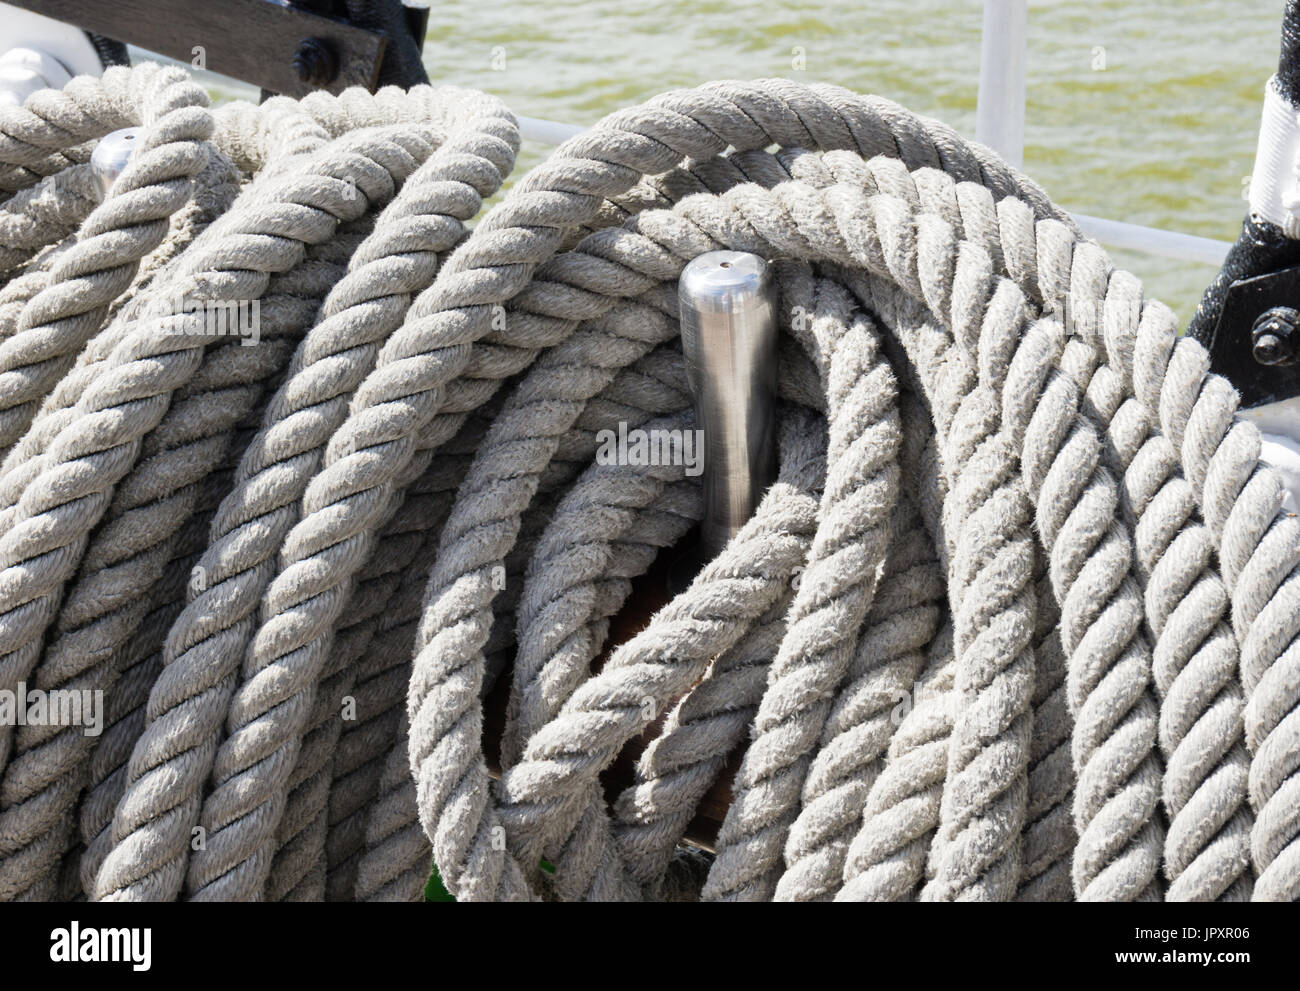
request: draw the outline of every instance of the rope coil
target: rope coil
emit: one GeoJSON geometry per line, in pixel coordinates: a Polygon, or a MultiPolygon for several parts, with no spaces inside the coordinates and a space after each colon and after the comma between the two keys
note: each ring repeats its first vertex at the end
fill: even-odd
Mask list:
{"type": "Polygon", "coordinates": [[[882,99],[783,81],[709,84],[620,112],[564,144],[469,227],[512,170],[519,132],[507,108],[481,93],[425,87],[214,108],[181,71],[141,65],[44,93],[0,115],[0,263],[0,421],[8,446],[0,477],[0,690],[102,690],[107,712],[101,737],[64,725],[0,729],[0,896],[126,900],[420,899],[432,860],[457,899],[730,900],[1294,900],[1300,896],[1299,522],[1281,510],[1282,485],[1203,351],[1036,188],[987,151],[882,99]],[[741,534],[630,641],[610,644],[611,623],[658,555],[684,538],[701,514],[698,484],[679,467],[596,464],[599,430],[690,428],[690,401],[677,342],[676,279],[692,257],[716,249],[752,251],[776,262],[782,301],[780,477],[741,534]],[[101,206],[85,203],[85,143],[127,123],[145,126],[145,144],[101,206]],[[258,345],[214,335],[180,300],[261,303],[258,345]],[[713,856],[683,844],[704,795],[742,750],[713,856]],[[499,677],[509,679],[499,782],[484,757],[484,696],[499,677]],[[653,725],[630,786],[608,800],[599,775],[653,725]]]}

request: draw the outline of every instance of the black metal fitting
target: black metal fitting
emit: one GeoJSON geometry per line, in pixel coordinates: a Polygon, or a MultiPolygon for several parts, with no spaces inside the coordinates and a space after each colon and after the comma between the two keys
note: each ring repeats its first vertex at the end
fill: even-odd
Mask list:
{"type": "MultiPolygon", "coordinates": [[[[1281,227],[1259,216],[1248,214],[1238,237],[1230,249],[1219,273],[1205,292],[1188,328],[1188,334],[1204,345],[1209,353],[1211,370],[1226,377],[1239,391],[1243,408],[1300,396],[1300,337],[1295,334],[1300,322],[1300,240],[1290,238],[1281,227]]],[[[1275,86],[1278,94],[1294,108],[1300,108],[1300,0],[1287,0],[1275,86]]]]}
{"type": "Polygon", "coordinates": [[[308,37],[301,41],[292,59],[292,66],[299,78],[306,84],[319,87],[328,85],[337,76],[338,70],[337,58],[328,43],[314,37],[308,37]]]}
{"type": "Polygon", "coordinates": [[[1215,323],[1200,339],[1209,353],[1211,370],[1226,377],[1239,390],[1243,409],[1300,395],[1300,266],[1292,266],[1266,274],[1234,280],[1227,288],[1218,304],[1215,323]]]}

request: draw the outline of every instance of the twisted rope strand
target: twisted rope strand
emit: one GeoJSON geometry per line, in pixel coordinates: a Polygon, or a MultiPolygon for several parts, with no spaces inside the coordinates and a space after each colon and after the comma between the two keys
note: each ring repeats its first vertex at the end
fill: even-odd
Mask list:
{"type": "Polygon", "coordinates": [[[519,132],[504,105],[474,92],[420,87],[207,107],[183,71],[147,65],[76,80],[0,117],[0,690],[108,691],[101,738],[61,723],[0,729],[0,897],[147,899],[419,899],[430,862],[460,900],[1300,899],[1300,521],[1280,511],[1283,485],[1206,354],[1034,186],[983,148],[879,98],[780,80],[711,83],[617,113],[563,145],[468,230],[513,165],[519,132]],[[780,477],[740,535],[629,642],[606,644],[638,576],[681,540],[700,511],[697,484],[677,465],[596,464],[601,429],[690,430],[675,284],[691,258],[718,247],[760,253],[779,273],[780,477]],[[260,300],[265,318],[256,350],[204,333],[200,314],[172,312],[179,296],[206,303],[260,300]],[[142,123],[149,139],[101,205],[91,199],[86,162],[98,137],[142,123]],[[739,767],[713,858],[691,849],[690,824],[728,764],[739,767]],[[509,692],[498,784],[487,773],[483,705],[493,686],[509,692]],[[601,776],[636,738],[648,739],[630,787],[608,802],[601,776]]]}

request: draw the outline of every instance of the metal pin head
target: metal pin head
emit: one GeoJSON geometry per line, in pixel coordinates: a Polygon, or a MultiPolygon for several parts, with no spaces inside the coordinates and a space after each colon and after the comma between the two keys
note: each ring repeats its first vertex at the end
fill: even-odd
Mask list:
{"type": "Polygon", "coordinates": [[[679,280],[682,343],[692,390],[699,395],[698,379],[702,367],[721,359],[723,350],[753,353],[755,347],[762,351],[769,335],[775,343],[772,280],[767,262],[756,254],[734,251],[712,251],[696,257],[686,266],[679,280]]]}
{"type": "Polygon", "coordinates": [[[90,163],[100,190],[101,199],[106,197],[113,183],[125,168],[132,154],[140,143],[143,129],[139,127],[130,127],[114,131],[104,136],[96,145],[91,155],[90,163]]]}
{"type": "Polygon", "coordinates": [[[679,280],[682,346],[690,385],[695,401],[697,428],[703,431],[704,515],[701,524],[701,548],[707,556],[715,555],[748,520],[775,474],[776,343],[777,339],[775,286],[766,260],[747,252],[717,251],[700,255],[687,265],[679,280]]]}

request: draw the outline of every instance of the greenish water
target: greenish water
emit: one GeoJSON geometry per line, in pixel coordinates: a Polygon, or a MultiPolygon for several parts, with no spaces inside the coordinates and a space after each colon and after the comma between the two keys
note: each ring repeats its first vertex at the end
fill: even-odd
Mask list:
{"type": "MultiPolygon", "coordinates": [[[[447,0],[432,7],[423,58],[432,81],[486,90],[505,99],[517,114],[583,125],[667,90],[715,80],[772,77],[827,82],[885,96],[973,137],[983,8],[982,0],[663,0],[653,3],[620,0],[447,0]]],[[[1235,238],[1246,208],[1244,190],[1253,161],[1264,84],[1276,65],[1283,0],[1204,0],[1190,4],[1144,0],[1033,0],[1029,10],[1025,168],[1066,210],[1230,241],[1235,238]]],[[[1141,277],[1149,294],[1166,302],[1186,321],[1215,270],[1211,266],[1115,251],[1116,263],[1141,277]]],[[[550,149],[526,141],[515,177],[539,162],[550,149]]],[[[218,99],[250,95],[208,77],[218,99]]]]}
{"type": "MultiPolygon", "coordinates": [[[[768,0],[664,0],[654,3],[607,0],[454,0],[433,5],[424,59],[432,80],[487,90],[503,98],[519,114],[583,124],[669,89],[721,78],[746,79],[775,76],[834,83],[886,96],[973,136],[982,4],[973,0],[768,0]],[[792,68],[795,46],[802,49],[805,69],[792,68]]],[[[1183,3],[1116,0],[1065,3],[1047,0],[1030,4],[1025,170],[1068,210],[1227,240],[1234,238],[1244,213],[1243,179],[1251,169],[1263,87],[1276,62],[1282,0],[1183,3]]],[[[1186,318],[1213,272],[1208,266],[1116,252],[1116,262],[1141,277],[1150,292],[1186,318]]],[[[520,167],[535,165],[546,149],[526,144],[520,167]]]]}

